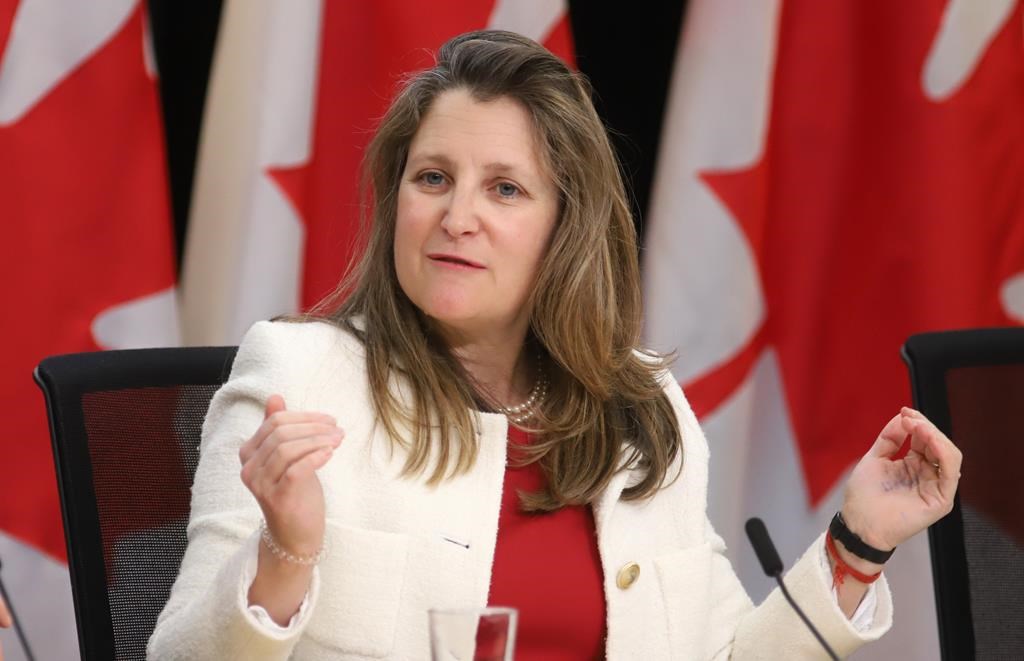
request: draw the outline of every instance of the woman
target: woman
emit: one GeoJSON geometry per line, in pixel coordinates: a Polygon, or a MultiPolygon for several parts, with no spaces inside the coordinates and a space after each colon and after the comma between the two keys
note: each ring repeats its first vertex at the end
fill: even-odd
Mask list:
{"type": "MultiPolygon", "coordinates": [[[[410,78],[383,119],[365,157],[373,224],[361,264],[316,321],[256,324],[245,336],[228,382],[210,404],[194,487],[189,545],[174,589],[150,642],[151,658],[427,658],[427,609],[505,604],[521,608],[518,658],[813,658],[823,653],[776,593],[755,609],[722,554],[725,548],[706,520],[707,443],[664,358],[637,350],[641,315],[635,237],[617,165],[584,81],[536,43],[507,32],[481,32],[458,36],[440,49],[436,67],[410,78]]],[[[961,463],[957,449],[920,414],[905,408],[889,422],[850,478],[837,541],[818,539],[789,573],[789,588],[840,655],[882,634],[891,624],[891,600],[877,560],[950,510],[961,463]],[[908,435],[912,448],[905,460],[890,460],[908,435]]]]}

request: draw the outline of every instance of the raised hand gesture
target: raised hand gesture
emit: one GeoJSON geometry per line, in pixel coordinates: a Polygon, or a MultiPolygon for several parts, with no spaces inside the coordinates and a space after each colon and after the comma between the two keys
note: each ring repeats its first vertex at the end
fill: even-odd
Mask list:
{"type": "Polygon", "coordinates": [[[331,416],[313,412],[287,411],[282,397],[273,394],[267,401],[264,423],[240,449],[242,481],[256,498],[263,512],[269,531],[278,544],[290,553],[297,555],[315,554],[323,543],[325,516],[323,490],[315,471],[325,464],[341,441],[343,433],[331,416]]]}
{"type": "Polygon", "coordinates": [[[873,446],[857,465],[847,483],[842,513],[848,527],[866,543],[880,550],[892,549],[949,513],[952,508],[960,476],[962,454],[954,444],[933,424],[918,411],[904,407],[883,429],[873,446]],[[909,435],[910,449],[905,458],[893,460],[909,435]]]}
{"type": "Polygon", "coordinates": [[[269,538],[261,539],[258,570],[249,592],[250,603],[263,606],[275,621],[285,625],[301,604],[313,569],[301,560],[315,558],[324,545],[325,521],[325,504],[322,486],[315,471],[327,463],[343,438],[343,432],[332,417],[321,413],[288,411],[282,397],[273,394],[267,401],[264,422],[240,449],[241,479],[255,497],[263,513],[269,538]]]}

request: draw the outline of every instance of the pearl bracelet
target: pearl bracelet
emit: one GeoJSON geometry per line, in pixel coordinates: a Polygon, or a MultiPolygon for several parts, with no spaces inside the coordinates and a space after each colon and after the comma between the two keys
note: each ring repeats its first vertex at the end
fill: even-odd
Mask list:
{"type": "Polygon", "coordinates": [[[259,526],[261,539],[273,556],[280,560],[293,564],[308,566],[319,564],[327,555],[327,547],[324,543],[315,554],[297,555],[291,553],[279,545],[270,532],[265,520],[261,518],[259,526]]]}

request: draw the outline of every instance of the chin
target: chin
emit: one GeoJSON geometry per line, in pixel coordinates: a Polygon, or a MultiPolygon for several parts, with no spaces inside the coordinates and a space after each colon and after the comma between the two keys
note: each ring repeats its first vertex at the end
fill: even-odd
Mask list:
{"type": "Polygon", "coordinates": [[[424,310],[424,312],[432,321],[448,326],[457,327],[471,326],[480,321],[479,315],[466,310],[456,309],[424,310]]]}
{"type": "Polygon", "coordinates": [[[479,318],[481,310],[479,305],[462,297],[442,296],[438,297],[429,297],[424,301],[413,301],[417,306],[428,317],[438,322],[446,324],[454,324],[470,322],[479,318]]]}

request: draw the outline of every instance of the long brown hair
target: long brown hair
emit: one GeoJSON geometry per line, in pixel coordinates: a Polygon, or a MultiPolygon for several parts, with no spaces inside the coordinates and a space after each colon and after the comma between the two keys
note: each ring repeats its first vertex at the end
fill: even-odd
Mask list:
{"type": "Polygon", "coordinates": [[[399,287],[393,261],[398,190],[412,139],[433,101],[446,90],[464,89],[481,102],[507,96],[526,107],[545,158],[560,191],[560,214],[531,298],[530,342],[538,348],[548,371],[549,393],[537,417],[539,439],[530,447],[531,460],[539,461],[548,479],[544,492],[523,495],[525,507],[538,511],[593,502],[607,486],[622,462],[645,469],[644,478],[626,489],[624,498],[650,497],[668,478],[669,468],[683,447],[678,422],[658,379],[666,368],[666,358],[637,350],[642,319],[636,235],[618,166],[604,127],[592,105],[589,83],[540,45],[515,33],[483,30],[458,36],[440,47],[435,66],[407,78],[366,151],[363,167],[364,208],[372,209],[362,258],[320,310],[324,317],[354,333],[364,343],[369,383],[376,414],[392,440],[407,449],[406,474],[428,473],[428,481],[435,484],[471,468],[478,453],[473,382],[399,287]],[[404,400],[393,387],[396,376],[403,381],[404,400]]]}

